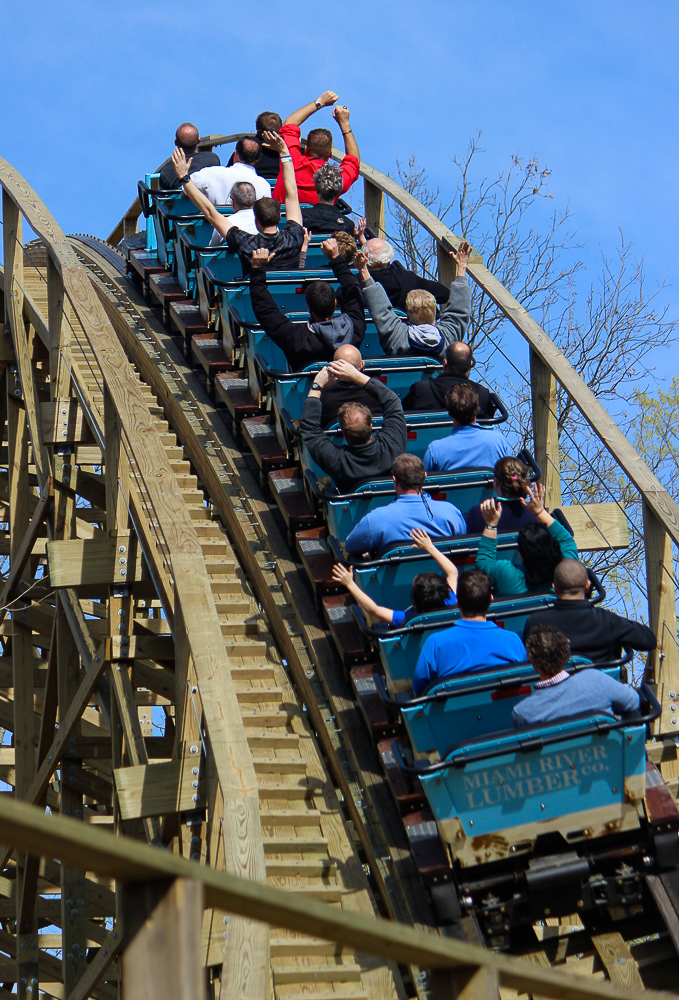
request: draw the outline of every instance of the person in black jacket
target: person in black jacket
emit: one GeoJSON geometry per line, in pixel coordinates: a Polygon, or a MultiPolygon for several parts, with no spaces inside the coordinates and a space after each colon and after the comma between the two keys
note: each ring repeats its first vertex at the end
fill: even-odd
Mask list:
{"type": "Polygon", "coordinates": [[[407,438],[406,422],[399,397],[376,378],[370,378],[347,361],[333,361],[318,374],[305,403],[299,428],[304,443],[313,459],[333,481],[342,493],[353,492],[360,484],[388,475],[396,457],[405,451],[407,438]],[[339,423],[346,443],[344,447],[338,447],[325,434],[321,425],[321,393],[323,388],[333,377],[363,387],[374,395],[382,406],[383,416],[382,428],[372,432],[372,415],[369,409],[361,403],[347,401],[339,410],[339,423]]]}
{"type": "Polygon", "coordinates": [[[250,288],[252,307],[258,322],[267,334],[284,352],[292,371],[298,371],[315,361],[332,359],[336,348],[344,343],[360,345],[366,330],[365,314],[359,283],[340,254],[336,239],[329,239],[322,244],[323,251],[328,258],[335,276],[340,281],[342,313],[335,318],[336,301],[334,289],[328,282],[317,280],[310,283],[306,292],[306,300],[310,314],[310,322],[292,322],[277,306],[267,286],[265,267],[273,257],[266,249],[254,250],[251,260],[250,288]]]}
{"type": "Polygon", "coordinates": [[[586,656],[595,663],[602,663],[618,658],[623,650],[652,651],[656,646],[656,636],[650,628],[644,625],[624,618],[608,610],[592,606],[586,596],[591,588],[585,566],[575,559],[565,559],[555,567],[553,584],[557,597],[554,607],[538,611],[529,617],[524,628],[523,636],[525,641],[532,628],[539,625],[551,625],[556,627],[569,639],[573,655],[586,656]]]}
{"type": "MultiPolygon", "coordinates": [[[[280,156],[278,151],[263,145],[260,157],[255,166],[255,170],[258,175],[275,184],[280,168],[280,156]]],[[[256,138],[262,143],[264,131],[278,132],[282,124],[281,116],[274,112],[266,111],[259,114],[256,120],[256,133],[248,137],[256,138]]],[[[232,166],[235,161],[233,152],[226,166],[232,166]]]]}
{"type": "Polygon", "coordinates": [[[313,175],[313,181],[318,197],[318,203],[313,205],[303,205],[302,212],[304,227],[312,233],[332,233],[339,231],[354,235],[355,227],[352,219],[335,204],[342,192],[344,180],[341,169],[337,164],[325,163],[313,175]]]}
{"type": "Polygon", "coordinates": [[[433,411],[446,409],[446,396],[453,386],[462,383],[468,383],[476,392],[479,399],[479,410],[476,418],[489,418],[493,416],[496,408],[491,399],[490,391],[484,386],[471,380],[468,375],[474,363],[472,351],[469,345],[462,341],[455,341],[448,346],[444,355],[442,372],[433,378],[423,379],[413,384],[403,401],[404,411],[433,411]]]}
{"type": "MultiPolygon", "coordinates": [[[[351,402],[361,403],[368,408],[373,416],[382,414],[382,407],[380,401],[369,388],[358,385],[354,382],[333,377],[323,387],[321,395],[322,406],[321,423],[323,429],[338,421],[339,411],[344,403],[351,402]]],[[[352,345],[346,344],[339,347],[334,353],[333,361],[345,361],[351,365],[360,372],[364,371],[365,365],[359,350],[352,345]]]]}
{"type": "Polygon", "coordinates": [[[376,238],[365,241],[361,235],[362,249],[367,261],[371,277],[383,286],[392,305],[397,309],[404,311],[407,293],[415,289],[423,289],[433,294],[439,306],[447,304],[451,288],[435,280],[428,279],[406,268],[399,262],[394,260],[394,250],[386,241],[376,238]]]}
{"type": "MultiPolygon", "coordinates": [[[[222,165],[219,156],[212,151],[198,151],[199,132],[196,126],[187,122],[182,124],[177,128],[175,136],[175,146],[183,151],[189,162],[188,171],[191,175],[205,167],[222,165]]],[[[161,189],[175,189],[180,187],[181,183],[176,173],[172,159],[169,159],[160,172],[159,185],[161,189]]]]}

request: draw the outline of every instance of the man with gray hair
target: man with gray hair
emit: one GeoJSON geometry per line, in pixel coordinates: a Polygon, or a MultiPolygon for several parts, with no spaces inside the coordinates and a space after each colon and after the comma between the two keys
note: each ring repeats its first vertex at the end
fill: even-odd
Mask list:
{"type": "MultiPolygon", "coordinates": [[[[256,194],[254,186],[250,183],[245,181],[241,181],[234,184],[230,193],[230,199],[234,214],[229,217],[231,222],[239,229],[256,236],[257,230],[253,208],[256,200],[256,194]]],[[[224,242],[223,236],[214,228],[209,246],[217,246],[224,242]]]]}
{"type": "MultiPolygon", "coordinates": [[[[191,175],[204,167],[219,166],[221,162],[219,156],[212,151],[198,151],[199,132],[196,126],[191,123],[185,122],[177,128],[175,136],[175,146],[183,150],[186,157],[190,161],[188,170],[191,175]]],[[[169,159],[160,172],[159,187],[163,189],[174,189],[181,186],[171,159],[169,159]]]]}
{"type": "Polygon", "coordinates": [[[343,204],[339,205],[335,204],[342,192],[344,179],[340,166],[329,162],[322,165],[313,175],[313,181],[318,197],[318,204],[304,205],[302,211],[304,227],[312,233],[332,233],[340,231],[354,235],[355,231],[354,223],[345,212],[343,204]]]}
{"type": "Polygon", "coordinates": [[[385,240],[374,238],[364,242],[362,247],[371,277],[383,287],[393,307],[405,312],[405,302],[408,292],[419,289],[431,292],[439,305],[443,305],[448,301],[449,289],[441,282],[425,278],[411,270],[407,270],[400,262],[395,260],[394,248],[385,240]]]}

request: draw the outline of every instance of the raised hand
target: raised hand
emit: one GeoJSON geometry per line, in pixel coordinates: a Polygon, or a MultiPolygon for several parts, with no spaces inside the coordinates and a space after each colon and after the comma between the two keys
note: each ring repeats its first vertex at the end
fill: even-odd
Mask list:
{"type": "Polygon", "coordinates": [[[308,229],[304,228],[303,231],[304,235],[303,240],[301,252],[304,253],[307,251],[311,238],[311,233],[308,229]]]}
{"type": "Polygon", "coordinates": [[[413,545],[412,547],[421,549],[425,551],[430,551],[436,548],[429,534],[423,529],[416,528],[410,532],[410,536],[413,540],[413,545]]]}
{"type": "Polygon", "coordinates": [[[367,241],[365,236],[366,222],[366,218],[359,218],[356,223],[354,229],[355,234],[358,240],[360,245],[363,246],[367,241]]]}
{"type": "Polygon", "coordinates": [[[192,159],[187,161],[184,151],[176,147],[172,154],[172,159],[178,179],[184,177],[188,172],[192,159]]]}
{"type": "Polygon", "coordinates": [[[336,239],[331,237],[321,244],[321,248],[326,257],[331,260],[337,258],[339,255],[339,248],[336,239]]]}
{"type": "Polygon", "coordinates": [[[288,149],[284,139],[276,132],[264,131],[262,134],[262,145],[279,153],[279,155],[285,155],[288,153],[288,149]]]}
{"type": "Polygon", "coordinates": [[[546,489],[544,485],[540,483],[535,483],[531,488],[530,484],[527,488],[528,497],[523,499],[523,503],[527,509],[534,513],[536,516],[543,512],[545,508],[544,503],[546,493],[546,489]]]}
{"type": "Polygon", "coordinates": [[[334,91],[328,90],[323,92],[318,99],[318,102],[323,106],[332,106],[338,100],[338,96],[334,91]]]}
{"type": "Polygon", "coordinates": [[[354,262],[359,272],[359,275],[362,281],[367,281],[370,277],[367,260],[363,251],[357,251],[357,252],[354,258],[354,262]]]}
{"type": "Polygon", "coordinates": [[[353,582],[353,572],[351,568],[343,566],[344,565],[338,563],[333,566],[331,578],[333,582],[346,587],[353,582]]]}
{"type": "Polygon", "coordinates": [[[463,241],[459,246],[457,251],[449,251],[449,256],[457,263],[457,276],[460,277],[465,275],[467,266],[471,252],[470,244],[467,241],[463,241]]]}
{"type": "Polygon", "coordinates": [[[486,500],[481,503],[480,507],[483,518],[487,527],[497,527],[502,513],[502,506],[499,500],[491,498],[486,500]]]}
{"type": "Polygon", "coordinates": [[[251,259],[251,268],[260,268],[265,266],[271,262],[275,256],[275,253],[270,252],[265,248],[258,248],[252,252],[251,259]]]}
{"type": "Polygon", "coordinates": [[[336,378],[342,381],[354,382],[361,385],[370,380],[369,377],[362,373],[353,365],[349,362],[344,360],[331,361],[328,367],[330,373],[336,378]]]}
{"type": "Polygon", "coordinates": [[[350,113],[347,106],[336,105],[331,116],[339,123],[340,127],[349,123],[350,113]]]}

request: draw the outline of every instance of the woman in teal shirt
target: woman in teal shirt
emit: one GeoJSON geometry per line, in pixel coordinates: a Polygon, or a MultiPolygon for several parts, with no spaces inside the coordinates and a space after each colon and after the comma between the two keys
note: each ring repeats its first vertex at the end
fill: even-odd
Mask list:
{"type": "Polygon", "coordinates": [[[541,589],[551,588],[555,566],[565,558],[578,559],[577,547],[573,538],[566,529],[544,509],[545,487],[540,484],[528,488],[528,497],[521,502],[536,515],[537,523],[523,526],[518,535],[519,562],[497,559],[497,528],[502,512],[502,505],[498,500],[490,499],[481,503],[481,511],[486,525],[479,543],[476,566],[491,575],[496,595],[519,594],[541,589]]]}

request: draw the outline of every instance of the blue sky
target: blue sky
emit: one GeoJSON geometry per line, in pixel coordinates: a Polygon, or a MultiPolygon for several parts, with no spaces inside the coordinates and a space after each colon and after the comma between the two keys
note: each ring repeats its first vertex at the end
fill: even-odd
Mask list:
{"type": "Polygon", "coordinates": [[[22,5],[3,5],[3,77],[14,84],[11,101],[5,105],[2,153],[36,189],[66,231],[106,236],[133,198],[137,179],[170,153],[175,125],[189,118],[206,134],[250,128],[257,112],[268,107],[286,114],[329,86],[349,105],[363,160],[387,172],[413,152],[443,189],[452,178],[451,157],[462,154],[470,137],[482,128],[485,172],[490,176],[507,165],[511,153],[535,154],[554,171],[549,186],[557,209],[570,202],[586,261],[596,267],[600,245],[611,253],[620,228],[644,258],[651,285],[668,275],[671,313],[679,316],[679,270],[675,239],[679,226],[675,179],[679,141],[676,51],[679,8],[670,3],[618,4],[525,0],[520,4],[434,0],[331,4],[270,0],[244,8],[225,2],[142,4],[128,0],[63,0],[58,5],[30,0],[22,5]]]}

